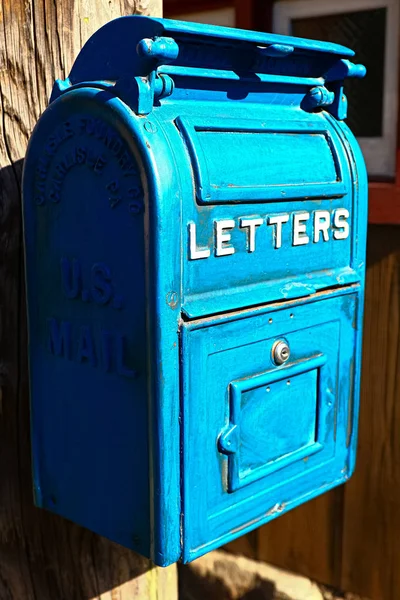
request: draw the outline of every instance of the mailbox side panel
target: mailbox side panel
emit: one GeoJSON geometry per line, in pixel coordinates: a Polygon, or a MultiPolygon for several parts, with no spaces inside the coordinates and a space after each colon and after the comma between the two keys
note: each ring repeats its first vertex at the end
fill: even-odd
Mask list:
{"type": "MultiPolygon", "coordinates": [[[[29,321],[29,341],[34,489],[37,504],[152,558],[158,565],[173,562],[179,557],[179,441],[178,418],[179,403],[171,390],[175,382],[163,381],[160,371],[165,346],[173,347],[163,313],[177,320],[164,294],[161,301],[155,291],[166,278],[169,291],[172,285],[157,245],[157,228],[166,226],[159,209],[158,190],[163,177],[152,162],[152,127],[140,122],[122,102],[101,90],[85,89],[69,92],[51,105],[38,124],[29,147],[24,174],[24,210],[29,321]],[[167,404],[176,403],[176,413],[167,404]],[[163,489],[168,478],[168,493],[163,489]],[[166,419],[168,436],[164,435],[166,419]]],[[[170,330],[177,337],[177,326],[170,330]]]]}
{"type": "Polygon", "coordinates": [[[353,184],[353,200],[356,207],[355,216],[355,229],[358,233],[354,236],[353,249],[353,262],[360,275],[360,285],[357,315],[355,325],[357,332],[354,350],[354,371],[355,375],[354,390],[354,411],[352,415],[352,428],[348,440],[349,450],[348,463],[349,477],[353,474],[356,464],[358,433],[361,376],[362,358],[362,344],[364,313],[367,235],[368,219],[368,176],[365,161],[358,143],[355,137],[344,121],[338,122],[331,118],[332,123],[340,133],[348,154],[353,184]]]}

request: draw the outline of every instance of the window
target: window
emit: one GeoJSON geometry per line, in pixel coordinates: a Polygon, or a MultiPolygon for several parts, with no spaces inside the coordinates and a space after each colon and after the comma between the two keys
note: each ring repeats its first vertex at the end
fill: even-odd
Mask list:
{"type": "Polygon", "coordinates": [[[274,3],[273,30],[279,33],[334,42],[350,47],[356,52],[355,61],[364,64],[367,68],[367,77],[362,80],[346,80],[345,90],[349,103],[349,107],[347,123],[357,137],[365,157],[370,177],[394,178],[396,169],[397,123],[398,105],[398,76],[399,0],[285,0],[274,3]]]}

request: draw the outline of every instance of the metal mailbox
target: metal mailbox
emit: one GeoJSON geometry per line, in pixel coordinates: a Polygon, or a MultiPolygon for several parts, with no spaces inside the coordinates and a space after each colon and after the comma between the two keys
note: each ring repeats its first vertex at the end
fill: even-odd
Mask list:
{"type": "Polygon", "coordinates": [[[66,80],[55,83],[51,101],[32,135],[26,159],[23,184],[29,328],[34,493],[37,504],[152,558],[157,565],[190,561],[348,479],[354,469],[357,432],[367,210],[367,185],[363,157],[346,124],[345,77],[363,77],[366,69],[349,61],[354,52],[334,44],[183,22],[132,16],[109,22],[86,43],[66,80]]]}

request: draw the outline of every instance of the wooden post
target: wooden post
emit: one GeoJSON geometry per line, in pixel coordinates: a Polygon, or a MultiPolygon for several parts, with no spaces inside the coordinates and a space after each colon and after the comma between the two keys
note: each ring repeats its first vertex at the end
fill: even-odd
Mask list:
{"type": "Polygon", "coordinates": [[[162,0],[1,0],[0,5],[0,356],[0,598],[14,600],[156,600],[174,600],[177,596],[175,567],[160,569],[153,567],[150,562],[125,549],[71,523],[33,506],[30,464],[29,417],[23,263],[20,195],[22,166],[28,140],[36,121],[46,106],[54,79],[66,77],[77,53],[92,33],[109,20],[124,14],[140,13],[161,15],[162,0]]]}

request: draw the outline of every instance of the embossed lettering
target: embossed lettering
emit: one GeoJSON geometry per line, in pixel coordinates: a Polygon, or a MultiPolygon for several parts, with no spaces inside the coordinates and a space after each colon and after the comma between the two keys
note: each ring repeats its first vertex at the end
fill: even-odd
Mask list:
{"type": "MultiPolygon", "coordinates": [[[[311,238],[314,243],[326,243],[332,240],[345,240],[350,234],[349,211],[345,208],[340,208],[333,211],[325,210],[318,210],[311,212],[300,212],[269,215],[262,217],[240,217],[236,220],[232,219],[218,220],[213,220],[214,236],[213,250],[216,257],[234,254],[238,250],[243,251],[247,249],[248,254],[256,251],[256,240],[261,236],[265,236],[265,228],[261,225],[273,226],[274,249],[280,250],[283,243],[283,227],[286,227],[293,246],[309,245],[311,238]],[[231,230],[237,227],[246,230],[246,244],[244,240],[240,248],[234,247],[231,243],[231,230]]],[[[188,224],[189,240],[189,260],[210,258],[212,249],[208,247],[199,247],[196,238],[196,224],[192,222],[188,224]]]]}
{"type": "Polygon", "coordinates": [[[240,228],[244,228],[247,229],[248,247],[248,252],[251,253],[255,251],[256,246],[255,242],[256,234],[256,227],[257,227],[263,224],[264,220],[260,218],[256,218],[248,219],[240,218],[240,228]]]}
{"type": "Polygon", "coordinates": [[[60,356],[69,359],[71,355],[71,324],[67,321],[61,321],[60,325],[55,318],[50,318],[47,320],[48,326],[48,348],[51,353],[56,356],[60,356]]]}
{"type": "Polygon", "coordinates": [[[288,221],[289,221],[289,214],[283,214],[281,215],[273,215],[268,218],[268,225],[275,225],[274,236],[275,243],[274,245],[277,250],[282,246],[282,225],[288,221]]]}
{"type": "Polygon", "coordinates": [[[119,182],[118,180],[114,180],[110,182],[106,187],[111,193],[117,193],[119,189],[119,182]]]}
{"type": "Polygon", "coordinates": [[[86,118],[82,118],[80,122],[80,131],[101,141],[110,152],[115,156],[122,171],[123,171],[124,177],[129,176],[138,176],[138,171],[129,154],[125,149],[123,142],[107,124],[99,119],[86,118]]]}
{"type": "Polygon", "coordinates": [[[103,263],[96,263],[92,265],[90,272],[90,281],[84,281],[83,270],[80,260],[74,259],[69,259],[64,256],[61,260],[61,274],[62,288],[64,293],[67,298],[72,300],[81,298],[83,302],[94,302],[99,305],[105,305],[110,303],[113,308],[119,310],[123,305],[123,296],[114,293],[114,287],[112,281],[111,272],[108,266],[103,263]]]}
{"type": "Polygon", "coordinates": [[[67,321],[59,321],[55,318],[47,319],[48,327],[48,350],[54,356],[70,360],[73,358],[76,362],[99,368],[107,373],[113,372],[119,375],[130,379],[137,376],[137,371],[128,366],[128,344],[127,337],[118,333],[113,333],[103,330],[95,337],[89,325],[83,325],[73,329],[71,323],[67,321]]]}
{"type": "Polygon", "coordinates": [[[235,221],[231,219],[227,219],[214,222],[215,232],[215,256],[221,256],[230,255],[235,253],[235,249],[232,245],[228,245],[231,239],[231,234],[225,232],[235,227],[235,221]]]}
{"type": "Polygon", "coordinates": [[[314,237],[313,239],[315,243],[318,243],[320,238],[320,233],[322,232],[324,242],[325,241],[329,241],[329,231],[331,219],[330,211],[320,210],[322,211],[315,211],[314,216],[314,237]]]}
{"type": "Polygon", "coordinates": [[[91,295],[95,303],[102,305],[107,304],[110,300],[112,296],[111,276],[110,269],[102,263],[97,263],[92,266],[91,275],[91,295]]]}
{"type": "Polygon", "coordinates": [[[207,258],[210,256],[210,248],[198,248],[197,244],[196,235],[196,225],[193,223],[189,223],[188,227],[189,237],[189,256],[190,260],[193,260],[207,258]]]}
{"type": "Polygon", "coordinates": [[[342,208],[336,210],[334,214],[334,227],[336,228],[333,233],[333,237],[337,240],[341,240],[346,239],[349,235],[349,223],[346,221],[349,217],[349,212],[346,208],[342,208]]]}
{"type": "Polygon", "coordinates": [[[46,153],[51,156],[54,155],[59,145],[66,139],[72,137],[74,133],[70,121],[66,121],[58,127],[52,135],[50,135],[46,143],[45,148],[46,153]]]}
{"type": "MultiPolygon", "coordinates": [[[[83,117],[77,120],[65,121],[49,136],[44,145],[44,151],[42,156],[38,157],[35,171],[34,192],[34,201],[37,206],[41,206],[48,202],[56,204],[61,201],[64,181],[71,169],[78,165],[85,165],[100,177],[107,173],[107,166],[110,160],[114,160],[120,170],[121,182],[126,180],[121,178],[133,178],[133,185],[129,190],[119,189],[118,194],[115,188],[110,189],[106,186],[110,194],[108,200],[112,209],[125,200],[129,211],[129,203],[133,189],[135,197],[143,194],[138,167],[130,150],[118,132],[101,119],[85,118],[83,117]],[[76,132],[82,135],[82,141],[89,143],[83,145],[78,142],[75,147],[69,145],[63,153],[59,148],[62,143],[75,135],[76,132]],[[88,137],[97,139],[107,152],[101,152],[102,148],[98,148],[88,137]]],[[[126,183],[132,183],[130,179],[126,183]]]]}
{"type": "Polygon", "coordinates": [[[103,170],[107,163],[106,159],[101,155],[93,154],[92,154],[88,157],[87,161],[88,165],[96,174],[100,175],[103,171],[103,170]]]}
{"type": "Polygon", "coordinates": [[[76,356],[77,362],[83,362],[84,360],[88,360],[92,366],[96,366],[97,363],[96,358],[94,345],[93,340],[89,326],[82,326],[80,329],[80,335],[78,341],[78,348],[76,356]]]}
{"type": "Polygon", "coordinates": [[[309,238],[306,232],[306,228],[305,221],[309,220],[310,214],[307,212],[300,213],[295,213],[293,216],[293,246],[301,245],[305,245],[309,243],[309,238]]]}

